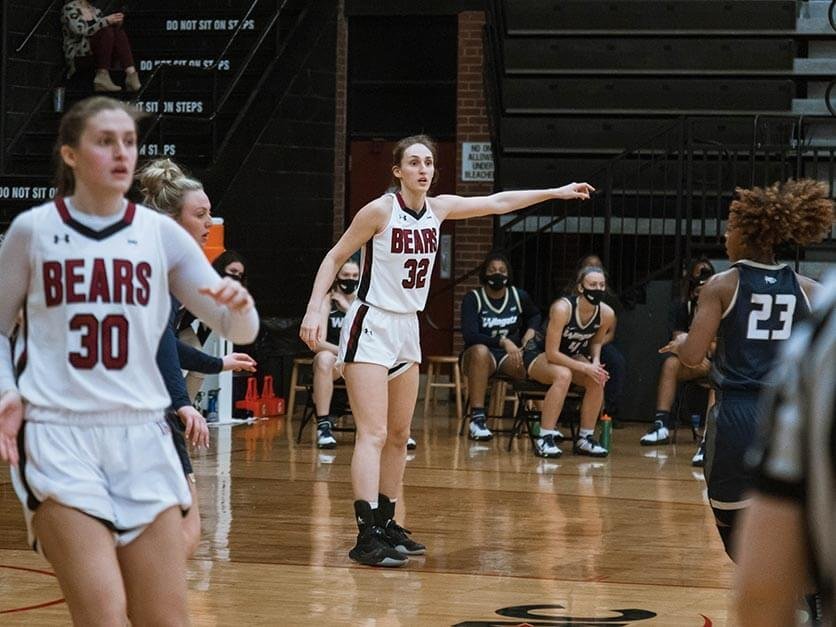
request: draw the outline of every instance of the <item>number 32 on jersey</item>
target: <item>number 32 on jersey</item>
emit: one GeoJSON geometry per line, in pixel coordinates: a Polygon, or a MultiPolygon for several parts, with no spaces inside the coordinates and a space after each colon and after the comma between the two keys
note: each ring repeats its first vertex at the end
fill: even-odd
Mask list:
{"type": "Polygon", "coordinates": [[[417,259],[411,258],[404,261],[404,267],[407,271],[407,276],[402,281],[402,286],[407,289],[422,288],[425,286],[430,262],[428,258],[417,259]]]}

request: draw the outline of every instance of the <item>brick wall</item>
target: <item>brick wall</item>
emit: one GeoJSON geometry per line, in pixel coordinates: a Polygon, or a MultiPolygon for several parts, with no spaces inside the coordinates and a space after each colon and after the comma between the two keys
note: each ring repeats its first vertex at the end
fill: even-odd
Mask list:
{"type": "Polygon", "coordinates": [[[345,222],[346,160],[348,151],[346,106],[347,100],[347,63],[348,29],[344,8],[345,0],[339,0],[337,15],[336,69],[335,106],[335,135],[334,190],[334,205],[332,238],[335,243],[343,233],[345,222]]]}
{"type": "MultiPolygon", "coordinates": [[[[486,15],[481,11],[466,11],[460,13],[458,19],[458,56],[456,153],[457,193],[466,196],[490,194],[493,190],[493,183],[461,182],[461,148],[463,142],[490,142],[489,122],[485,102],[483,79],[483,30],[486,15]]],[[[493,217],[483,217],[457,222],[455,235],[454,265],[457,277],[476,267],[492,248],[493,234],[493,217]]],[[[465,294],[479,284],[475,276],[456,286],[454,296],[454,326],[460,326],[460,304],[465,294]]],[[[462,340],[458,332],[454,338],[454,352],[461,350],[462,340]]]]}

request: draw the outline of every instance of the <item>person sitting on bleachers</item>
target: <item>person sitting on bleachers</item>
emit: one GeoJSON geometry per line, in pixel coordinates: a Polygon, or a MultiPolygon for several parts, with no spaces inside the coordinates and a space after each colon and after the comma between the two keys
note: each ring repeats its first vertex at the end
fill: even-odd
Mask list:
{"type": "MultiPolygon", "coordinates": [[[[667,355],[661,367],[658,384],[656,406],[653,423],[648,431],[640,438],[640,443],[645,446],[670,443],[670,432],[673,427],[673,421],[679,418],[670,415],[679,383],[707,378],[710,370],[710,361],[706,359],[696,367],[684,366],[680,360],[673,355],[667,355]]],[[[700,289],[716,271],[708,259],[700,258],[693,262],[687,271],[687,281],[683,283],[685,291],[680,300],[674,307],[672,339],[688,331],[696,309],[700,289]]]]}
{"type": "Polygon", "coordinates": [[[604,390],[609,374],[600,360],[601,349],[609,328],[616,322],[613,309],[601,301],[607,285],[602,268],[586,267],[579,272],[575,293],[571,296],[558,298],[551,306],[545,332],[539,332],[524,347],[523,358],[529,378],[549,386],[543,402],[540,432],[535,441],[535,454],[541,457],[558,457],[563,453],[555,441],[562,439],[562,435],[556,428],[570,385],[574,383],[585,389],[580,410],[580,427],[573,451],[578,454],[603,457],[609,453],[592,435],[603,404],[604,390]]]}
{"type": "Polygon", "coordinates": [[[540,312],[528,294],[523,290],[511,285],[512,275],[511,266],[505,255],[499,252],[492,252],[486,257],[480,268],[479,277],[482,287],[466,293],[461,306],[461,324],[465,347],[461,357],[463,373],[467,380],[470,409],[469,437],[474,440],[489,440],[494,436],[486,424],[485,400],[489,377],[497,372],[517,379],[525,378],[521,348],[535,333],[541,324],[540,312]]]}
{"type": "Polygon", "coordinates": [[[93,85],[94,92],[118,92],[122,89],[111,80],[110,71],[117,62],[126,73],[125,84],[128,91],[135,92],[140,91],[141,85],[135,66],[130,44],[123,26],[124,14],[120,12],[105,15],[87,0],[70,0],[64,3],[61,15],[63,39],[63,47],[67,68],[67,77],[74,75],[78,62],[86,63],[92,61],[96,70],[93,85]]]}

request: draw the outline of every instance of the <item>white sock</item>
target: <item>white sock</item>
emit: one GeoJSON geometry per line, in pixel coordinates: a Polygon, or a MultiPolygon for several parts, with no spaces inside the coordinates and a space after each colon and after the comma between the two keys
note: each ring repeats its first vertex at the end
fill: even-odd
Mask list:
{"type": "Polygon", "coordinates": [[[558,431],[555,429],[548,429],[540,427],[540,435],[557,435],[558,431]]]}
{"type": "Polygon", "coordinates": [[[592,429],[579,429],[578,433],[579,439],[584,439],[588,436],[593,434],[594,430],[592,429]]]}
{"type": "Polygon", "coordinates": [[[372,510],[374,510],[378,509],[378,501],[369,501],[369,504],[372,510]]]}

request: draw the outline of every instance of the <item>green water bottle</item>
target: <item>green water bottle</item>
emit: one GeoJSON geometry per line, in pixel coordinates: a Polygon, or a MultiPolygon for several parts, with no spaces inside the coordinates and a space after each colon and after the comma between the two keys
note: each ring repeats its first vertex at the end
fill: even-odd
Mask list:
{"type": "Polygon", "coordinates": [[[600,442],[601,446],[609,452],[611,448],[612,440],[612,419],[606,412],[601,418],[600,423],[601,431],[600,442]]]}
{"type": "Polygon", "coordinates": [[[542,415],[538,412],[532,415],[532,419],[529,424],[530,431],[532,436],[536,438],[540,436],[541,421],[540,420],[542,415]]]}

